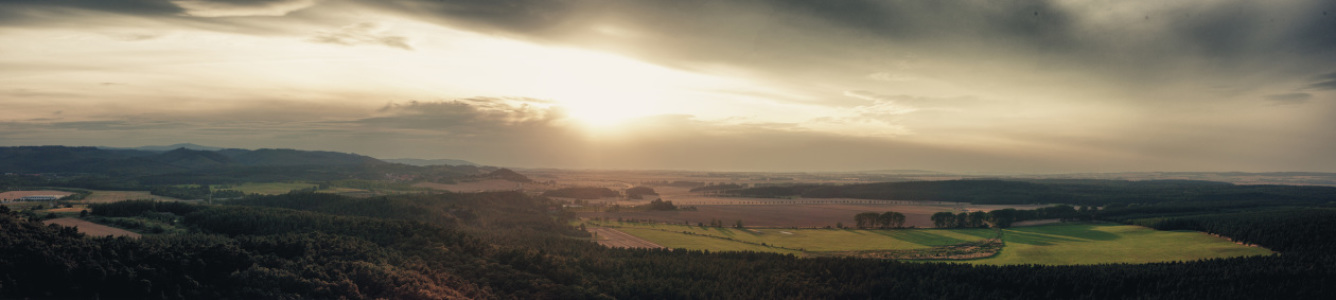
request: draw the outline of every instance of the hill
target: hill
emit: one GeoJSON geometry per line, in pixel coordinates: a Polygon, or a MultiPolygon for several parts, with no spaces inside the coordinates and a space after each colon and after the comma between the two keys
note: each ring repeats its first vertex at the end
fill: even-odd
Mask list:
{"type": "Polygon", "coordinates": [[[523,183],[534,182],[531,179],[521,174],[520,174],[508,169],[502,168],[480,176],[481,178],[498,179],[506,180],[514,182],[519,182],[523,183]]]}
{"type": "Polygon", "coordinates": [[[490,176],[524,182],[527,178],[522,175],[489,167],[463,166],[438,166],[422,167],[390,163],[357,154],[322,151],[307,151],[287,149],[267,149],[249,150],[243,149],[197,150],[182,148],[160,152],[142,150],[55,146],[23,146],[19,147],[0,147],[0,173],[33,174],[48,174],[52,176],[45,185],[100,189],[127,190],[144,190],[153,185],[209,184],[235,184],[249,182],[324,181],[351,179],[372,180],[415,180],[438,181],[490,176]]]}
{"type": "Polygon", "coordinates": [[[395,159],[380,159],[386,162],[417,166],[478,166],[478,164],[466,160],[450,159],[425,159],[403,158],[399,158],[395,159]]]}

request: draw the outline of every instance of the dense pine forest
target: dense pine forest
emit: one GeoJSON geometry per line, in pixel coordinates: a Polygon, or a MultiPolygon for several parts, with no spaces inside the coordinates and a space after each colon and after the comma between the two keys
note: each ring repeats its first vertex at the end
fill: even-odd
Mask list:
{"type": "Polygon", "coordinates": [[[586,233],[570,227],[554,201],[512,192],[468,194],[416,194],[365,198],[298,192],[273,196],[253,196],[216,205],[131,201],[92,206],[92,215],[108,217],[146,215],[172,218],[190,233],[127,238],[87,238],[72,229],[42,225],[36,216],[0,209],[0,290],[2,298],[299,299],[375,299],[497,298],[502,299],[796,299],[831,298],[1058,299],[1193,298],[1319,298],[1336,292],[1330,283],[1336,276],[1336,226],[1331,226],[1336,210],[1294,207],[1256,212],[1166,216],[1120,220],[1166,229],[1204,230],[1277,250],[1280,255],[1198,261],[1129,265],[1061,266],[981,266],[843,258],[805,258],[768,253],[604,248],[590,241],[586,233]]]}

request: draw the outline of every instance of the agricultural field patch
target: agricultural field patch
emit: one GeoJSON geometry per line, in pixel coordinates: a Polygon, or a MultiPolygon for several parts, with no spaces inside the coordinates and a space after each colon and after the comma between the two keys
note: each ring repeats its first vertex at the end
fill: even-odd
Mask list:
{"type": "MultiPolygon", "coordinates": [[[[1064,223],[1001,230],[1003,245],[1000,251],[990,248],[985,258],[952,261],[965,263],[999,265],[1020,264],[1073,265],[1111,263],[1142,263],[1192,260],[1273,254],[1269,249],[1240,245],[1228,240],[1199,232],[1177,231],[1159,231],[1139,226],[1104,223],[1064,223]]],[[[593,225],[613,226],[622,231],[669,248],[718,251],[755,251],[804,254],[811,256],[856,255],[874,257],[879,253],[938,252],[983,243],[997,237],[997,229],[906,229],[884,230],[752,228],[741,229],[626,222],[589,222],[593,225]]]]}
{"type": "MultiPolygon", "coordinates": [[[[988,229],[934,229],[912,230],[870,230],[834,229],[749,228],[742,229],[641,223],[623,222],[594,222],[590,224],[611,226],[634,235],[649,230],[687,236],[712,238],[727,242],[772,246],[787,249],[814,252],[837,251],[882,250],[900,250],[921,249],[977,241],[993,237],[995,233],[988,229]]],[[[653,238],[642,237],[669,248],[685,248],[671,241],[660,241],[653,238]]],[[[705,250],[709,248],[686,248],[690,249],[705,250]]]]}
{"type": "Polygon", "coordinates": [[[249,182],[247,183],[232,185],[220,185],[210,186],[215,190],[236,190],[248,194],[262,194],[267,195],[284,194],[293,190],[306,189],[316,187],[317,184],[297,182],[269,182],[263,183],[249,182]]]}
{"type": "Polygon", "coordinates": [[[91,237],[112,236],[124,236],[134,238],[141,238],[141,234],[122,229],[99,224],[76,218],[57,218],[43,221],[46,224],[57,224],[62,226],[77,227],[78,231],[91,237]]]}
{"type": "Polygon", "coordinates": [[[1160,231],[1140,226],[1100,223],[1096,224],[1057,224],[1007,229],[1003,236],[1006,246],[997,256],[979,260],[965,261],[969,263],[1002,265],[1009,264],[1030,264],[1075,265],[1110,263],[1144,263],[1262,255],[1275,253],[1265,248],[1240,245],[1227,239],[1193,231],[1160,231]]]}
{"type": "Polygon", "coordinates": [[[97,190],[88,195],[80,202],[87,203],[109,203],[130,200],[138,200],[145,199],[161,201],[180,201],[182,200],[170,197],[154,195],[147,191],[105,191],[97,190]]]}
{"type": "Polygon", "coordinates": [[[618,230],[653,242],[668,248],[679,248],[693,250],[726,251],[749,251],[794,254],[800,254],[800,251],[736,242],[708,236],[690,235],[668,232],[645,228],[619,228],[618,230]]]}
{"type": "Polygon", "coordinates": [[[22,191],[9,191],[0,193],[0,203],[14,202],[23,197],[30,196],[41,196],[46,195],[59,196],[63,197],[75,194],[71,192],[51,190],[26,190],[22,191]]]}

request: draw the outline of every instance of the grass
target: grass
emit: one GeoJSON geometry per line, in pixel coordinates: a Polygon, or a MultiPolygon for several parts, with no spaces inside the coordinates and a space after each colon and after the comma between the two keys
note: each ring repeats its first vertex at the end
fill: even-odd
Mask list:
{"type": "MultiPolygon", "coordinates": [[[[1211,258],[1268,255],[1274,252],[1264,248],[1239,245],[1228,240],[1199,232],[1179,231],[1159,231],[1139,226],[1104,223],[1069,223],[1007,229],[1003,231],[1004,248],[994,257],[956,262],[997,265],[1022,264],[1070,265],[1113,263],[1140,263],[1195,260],[1211,258]]],[[[819,254],[823,252],[879,250],[902,250],[925,249],[993,238],[997,232],[991,229],[914,229],[880,230],[826,229],[745,229],[700,227],[680,225],[606,222],[589,222],[617,227],[623,231],[670,248],[719,251],[750,251],[819,254]],[[760,246],[761,243],[782,248],[760,246]],[[800,249],[804,251],[785,250],[781,248],[800,249]]]]}
{"type": "Polygon", "coordinates": [[[1239,245],[1228,240],[1199,232],[1185,231],[1159,231],[1139,226],[1104,224],[1059,224],[1009,229],[1004,234],[1005,248],[995,257],[965,262],[971,263],[1000,265],[1020,264],[1076,265],[1110,263],[1141,263],[1175,261],[1186,261],[1213,258],[1265,255],[1274,253],[1266,248],[1239,245]]]}

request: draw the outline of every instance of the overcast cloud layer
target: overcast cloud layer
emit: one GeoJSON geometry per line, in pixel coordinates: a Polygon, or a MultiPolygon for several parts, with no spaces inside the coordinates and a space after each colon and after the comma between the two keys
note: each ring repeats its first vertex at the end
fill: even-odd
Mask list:
{"type": "Polygon", "coordinates": [[[49,144],[131,146],[185,142],[228,147],[279,147],[353,152],[379,157],[457,158],[504,166],[633,169],[810,170],[928,169],[950,171],[1079,172],[1128,171],[1336,171],[1336,7],[1333,1],[803,1],[799,0],[703,1],[212,0],[0,0],[0,113],[0,146],[49,144]]]}

